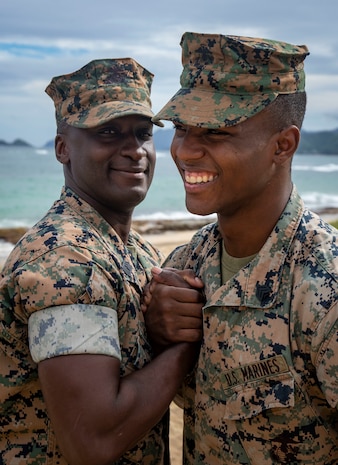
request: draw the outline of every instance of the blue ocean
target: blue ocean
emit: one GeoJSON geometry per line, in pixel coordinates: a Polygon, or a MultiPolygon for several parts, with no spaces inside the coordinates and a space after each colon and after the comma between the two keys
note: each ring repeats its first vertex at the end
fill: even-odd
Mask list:
{"type": "MultiPolygon", "coordinates": [[[[47,211],[55,199],[59,197],[63,181],[62,166],[55,160],[54,149],[41,149],[1,146],[0,151],[0,228],[6,227],[31,226],[47,211]]],[[[338,209],[338,155],[312,155],[296,154],[293,161],[293,179],[307,206],[314,211],[321,211],[328,208],[338,209]]],[[[135,218],[152,220],[161,219],[168,219],[177,220],[194,216],[185,210],[184,189],[169,152],[159,151],[154,179],[146,199],[135,211],[135,218]]],[[[1,249],[5,244],[0,244],[1,249]]]]}
{"type": "MultiPolygon", "coordinates": [[[[0,147],[0,227],[32,226],[48,209],[55,199],[59,197],[63,181],[62,166],[55,160],[54,149],[43,149],[11,147],[0,147]]],[[[308,207],[315,211],[321,210],[325,208],[338,208],[338,155],[302,155],[294,156],[293,165],[293,179],[308,207]]],[[[192,216],[185,209],[183,184],[169,153],[159,151],[157,157],[157,161],[154,179],[146,199],[135,211],[135,217],[145,219],[180,219],[192,216]]]]}

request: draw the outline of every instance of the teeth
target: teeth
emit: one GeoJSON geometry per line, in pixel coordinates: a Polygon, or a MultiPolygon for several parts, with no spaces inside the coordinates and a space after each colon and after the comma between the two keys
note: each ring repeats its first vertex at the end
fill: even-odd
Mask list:
{"type": "Polygon", "coordinates": [[[185,173],[185,181],[191,184],[195,184],[206,183],[211,181],[215,178],[214,175],[205,173],[204,174],[200,173],[201,174],[189,173],[185,173]]]}

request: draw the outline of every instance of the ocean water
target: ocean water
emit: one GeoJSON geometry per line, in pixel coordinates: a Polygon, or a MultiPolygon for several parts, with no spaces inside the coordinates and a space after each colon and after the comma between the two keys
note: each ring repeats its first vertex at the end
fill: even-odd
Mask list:
{"type": "MultiPolygon", "coordinates": [[[[55,199],[59,197],[63,181],[62,166],[55,160],[54,149],[43,149],[11,147],[0,147],[0,227],[32,226],[49,208],[55,199]]],[[[307,206],[315,211],[321,210],[328,207],[338,208],[338,154],[336,155],[295,155],[293,163],[293,179],[307,206]]],[[[146,199],[135,211],[134,218],[147,219],[180,219],[194,216],[185,210],[184,191],[182,183],[169,153],[159,151],[154,179],[146,199]]]]}

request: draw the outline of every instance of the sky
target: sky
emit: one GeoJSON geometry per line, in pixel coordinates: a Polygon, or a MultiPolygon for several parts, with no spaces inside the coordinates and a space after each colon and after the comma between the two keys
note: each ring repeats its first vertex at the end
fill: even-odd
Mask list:
{"type": "Polygon", "coordinates": [[[69,73],[80,68],[93,59],[106,58],[132,57],[155,75],[152,90],[153,111],[158,111],[179,88],[179,78],[181,71],[181,56],[180,39],[184,32],[216,33],[268,38],[309,46],[310,54],[305,60],[306,84],[308,103],[303,129],[309,131],[338,129],[338,0],[285,0],[281,1],[263,0],[170,0],[166,2],[150,0],[94,0],[1,0],[0,11],[0,139],[10,143],[19,138],[36,147],[41,147],[55,136],[54,104],[44,91],[53,76],[69,73]]]}

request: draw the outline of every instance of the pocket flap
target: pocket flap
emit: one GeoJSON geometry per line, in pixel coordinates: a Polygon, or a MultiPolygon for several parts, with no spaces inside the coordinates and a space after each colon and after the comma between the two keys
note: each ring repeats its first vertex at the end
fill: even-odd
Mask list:
{"type": "Polygon", "coordinates": [[[203,382],[201,384],[202,390],[209,398],[210,403],[217,404],[217,408],[221,408],[223,419],[238,420],[252,417],[267,409],[290,407],[294,406],[294,399],[295,383],[286,361],[282,355],[278,355],[273,357],[253,363],[241,366],[231,370],[226,370],[221,373],[202,373],[203,382]]]}

